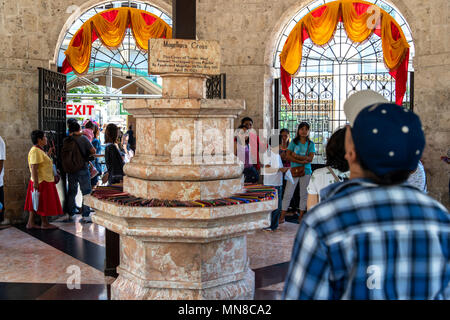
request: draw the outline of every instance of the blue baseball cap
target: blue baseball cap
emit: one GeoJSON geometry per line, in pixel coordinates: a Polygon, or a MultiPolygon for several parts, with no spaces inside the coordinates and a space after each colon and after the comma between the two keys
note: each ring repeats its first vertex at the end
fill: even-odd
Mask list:
{"type": "Polygon", "coordinates": [[[404,170],[413,171],[417,168],[418,163],[422,155],[425,145],[425,138],[420,119],[414,112],[395,104],[389,103],[376,103],[363,108],[357,115],[352,125],[351,132],[357,154],[360,159],[370,171],[380,176],[396,171],[404,170]]]}

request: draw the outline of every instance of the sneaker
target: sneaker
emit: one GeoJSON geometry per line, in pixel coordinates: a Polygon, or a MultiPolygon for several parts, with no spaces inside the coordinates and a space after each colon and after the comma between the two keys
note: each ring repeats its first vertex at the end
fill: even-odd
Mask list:
{"type": "Polygon", "coordinates": [[[92,223],[91,217],[84,217],[80,219],[80,223],[92,223]]]}

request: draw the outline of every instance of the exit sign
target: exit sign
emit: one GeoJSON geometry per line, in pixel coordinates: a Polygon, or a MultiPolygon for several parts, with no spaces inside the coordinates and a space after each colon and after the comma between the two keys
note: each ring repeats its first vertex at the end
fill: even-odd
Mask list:
{"type": "Polygon", "coordinates": [[[74,116],[78,115],[83,116],[91,116],[93,112],[94,106],[95,105],[83,105],[67,104],[66,111],[66,115],[74,116]]]}

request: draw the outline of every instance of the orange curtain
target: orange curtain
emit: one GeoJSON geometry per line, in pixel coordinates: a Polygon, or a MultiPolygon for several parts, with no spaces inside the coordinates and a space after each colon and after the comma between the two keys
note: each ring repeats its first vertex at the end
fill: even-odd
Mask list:
{"type": "Polygon", "coordinates": [[[332,38],[338,22],[342,21],[348,37],[354,42],[360,43],[368,39],[374,32],[381,36],[384,60],[385,64],[396,81],[396,103],[401,104],[406,90],[406,82],[407,64],[409,57],[409,46],[401,29],[392,17],[378,6],[376,11],[367,11],[373,4],[364,1],[340,0],[325,4],[311,12],[298,22],[288,37],[280,55],[281,73],[282,92],[290,105],[289,87],[291,80],[291,76],[299,70],[302,57],[302,47],[304,40],[310,37],[313,43],[320,46],[329,42],[332,38]],[[381,26],[381,31],[379,30],[380,26],[370,25],[370,21],[376,13],[380,12],[381,26]]]}
{"type": "Polygon", "coordinates": [[[151,38],[172,38],[172,30],[170,26],[161,19],[145,11],[132,8],[115,8],[101,12],[85,22],[72,39],[67,50],[65,51],[66,59],[63,64],[63,72],[68,72],[72,69],[77,74],[82,74],[87,72],[89,66],[91,54],[92,42],[99,38],[105,46],[112,48],[116,48],[122,43],[126,29],[130,27],[134,38],[138,47],[146,51],[148,50],[148,40],[151,38]]]}

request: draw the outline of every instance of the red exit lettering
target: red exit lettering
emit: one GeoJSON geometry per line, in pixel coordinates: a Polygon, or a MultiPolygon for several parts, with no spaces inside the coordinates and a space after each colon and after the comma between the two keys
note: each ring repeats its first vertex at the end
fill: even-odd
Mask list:
{"type": "Polygon", "coordinates": [[[66,115],[87,115],[91,116],[93,112],[94,106],[95,105],[67,105],[66,111],[66,115]]]}

